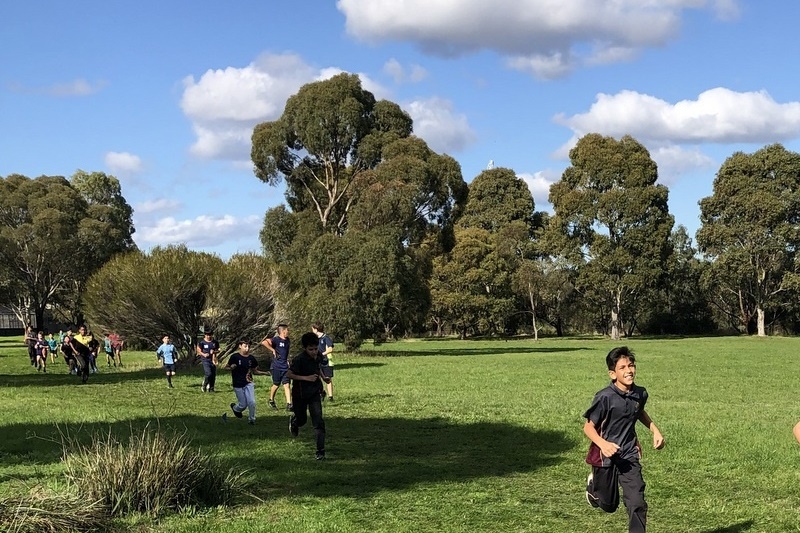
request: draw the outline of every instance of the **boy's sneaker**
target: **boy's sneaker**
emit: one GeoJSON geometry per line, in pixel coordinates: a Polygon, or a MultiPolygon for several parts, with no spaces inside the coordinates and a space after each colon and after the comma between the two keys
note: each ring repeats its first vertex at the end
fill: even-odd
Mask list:
{"type": "Polygon", "coordinates": [[[249,425],[253,425],[255,424],[255,420],[251,419],[248,422],[249,425]]]}
{"type": "Polygon", "coordinates": [[[599,499],[593,495],[594,490],[593,487],[593,475],[594,474],[590,473],[587,479],[586,490],[586,499],[589,504],[594,508],[599,508],[599,499]]]}
{"type": "Polygon", "coordinates": [[[231,403],[230,406],[231,409],[233,413],[237,418],[241,418],[243,417],[242,412],[239,412],[235,410],[235,403],[231,403]]]}
{"type": "Polygon", "coordinates": [[[299,429],[293,422],[293,417],[290,417],[289,422],[289,431],[290,433],[293,437],[297,437],[299,433],[299,429]]]}
{"type": "Polygon", "coordinates": [[[274,400],[270,400],[269,399],[268,404],[272,410],[277,411],[278,409],[276,404],[274,400]]]}
{"type": "Polygon", "coordinates": [[[316,460],[324,460],[325,458],[325,453],[323,452],[316,452],[315,457],[316,460]]]}
{"type": "Polygon", "coordinates": [[[329,402],[334,402],[334,398],[333,396],[329,396],[328,398],[329,402]]]}
{"type": "Polygon", "coordinates": [[[287,412],[292,412],[293,410],[293,405],[294,404],[291,403],[287,404],[286,409],[287,412]]]}
{"type": "Polygon", "coordinates": [[[202,392],[207,392],[206,389],[206,384],[203,384],[201,387],[202,392]]]}

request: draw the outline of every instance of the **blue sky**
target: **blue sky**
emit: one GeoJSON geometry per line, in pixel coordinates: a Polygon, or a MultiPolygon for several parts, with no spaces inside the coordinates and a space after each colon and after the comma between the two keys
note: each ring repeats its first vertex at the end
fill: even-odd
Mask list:
{"type": "Polygon", "coordinates": [[[464,179],[470,181],[489,164],[511,168],[529,184],[538,210],[549,210],[547,190],[568,165],[568,150],[580,136],[593,131],[617,137],[630,133],[647,147],[659,167],[659,181],[670,188],[670,211],[693,235],[699,225],[697,201],[711,193],[714,176],[725,158],[737,151],[752,152],[775,141],[800,152],[800,86],[796,67],[800,51],[796,25],[800,4],[793,0],[491,0],[350,0],[301,2],[284,0],[172,1],[5,1],[0,4],[0,175],[72,175],[77,169],[106,172],[120,178],[125,196],[134,208],[135,240],[142,249],[178,242],[227,257],[236,252],[260,250],[258,235],[266,209],[284,202],[282,187],[270,187],[254,177],[249,159],[249,136],[255,123],[280,117],[285,101],[302,85],[344,71],[358,73],[365,88],[402,106],[414,119],[415,132],[438,152],[448,153],[461,163],[464,179]]]}

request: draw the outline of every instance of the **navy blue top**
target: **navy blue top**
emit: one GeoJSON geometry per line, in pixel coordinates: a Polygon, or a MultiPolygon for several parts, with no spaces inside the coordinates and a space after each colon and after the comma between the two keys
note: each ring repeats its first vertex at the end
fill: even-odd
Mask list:
{"type": "Polygon", "coordinates": [[[323,334],[318,341],[318,347],[320,359],[320,364],[323,366],[329,366],[329,361],[327,356],[323,355],[326,349],[335,347],[332,340],[327,334],[323,334]]]}
{"type": "Polygon", "coordinates": [[[289,356],[290,342],[288,338],[284,339],[276,335],[272,338],[270,340],[272,346],[275,351],[275,355],[272,364],[273,368],[282,370],[286,370],[290,367],[288,362],[289,356]]]}
{"type": "Polygon", "coordinates": [[[232,369],[232,384],[234,388],[241,388],[246,386],[253,381],[251,370],[258,367],[258,363],[253,355],[243,356],[239,353],[234,353],[229,360],[229,365],[235,365],[232,369]]]}
{"type": "Polygon", "coordinates": [[[206,355],[202,360],[211,362],[212,358],[210,356],[211,350],[218,351],[219,349],[219,343],[214,338],[210,341],[201,340],[198,345],[202,353],[206,355]]]}
{"type": "MultiPolygon", "coordinates": [[[[634,384],[629,392],[625,393],[615,386],[613,382],[596,394],[591,405],[583,416],[592,422],[602,438],[619,446],[618,458],[629,460],[639,460],[639,451],[635,429],[636,422],[644,409],[648,396],[646,389],[634,384]]],[[[611,462],[610,458],[602,457],[603,466],[610,466],[611,462]]]]}

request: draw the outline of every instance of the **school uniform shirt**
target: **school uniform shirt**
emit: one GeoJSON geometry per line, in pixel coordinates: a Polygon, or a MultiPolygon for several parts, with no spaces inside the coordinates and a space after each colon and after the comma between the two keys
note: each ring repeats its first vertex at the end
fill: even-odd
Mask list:
{"type": "Polygon", "coordinates": [[[162,344],[157,351],[157,355],[163,358],[163,364],[168,365],[175,364],[175,357],[176,349],[173,344],[162,344]]]}
{"type": "Polygon", "coordinates": [[[232,368],[232,386],[235,388],[242,388],[253,382],[252,373],[252,369],[258,368],[258,363],[253,355],[244,356],[239,353],[236,353],[231,356],[229,360],[229,365],[237,365],[232,368]]]}
{"type": "Polygon", "coordinates": [[[47,339],[47,341],[46,341],[51,352],[55,352],[57,349],[58,344],[55,338],[51,339],[47,339]]]}
{"type": "MultiPolygon", "coordinates": [[[[219,344],[217,340],[213,339],[210,341],[201,340],[198,344],[202,353],[207,355],[211,353],[212,350],[216,352],[219,350],[219,344]]],[[[204,363],[206,361],[210,363],[212,360],[211,356],[203,359],[204,363]]]]}
{"type": "Polygon", "coordinates": [[[73,337],[74,344],[77,350],[83,355],[87,355],[91,352],[90,348],[90,344],[93,339],[93,335],[87,335],[75,334],[73,337]]]}
{"type": "MultiPolygon", "coordinates": [[[[622,392],[612,381],[611,384],[597,393],[589,409],[584,413],[583,417],[591,421],[602,438],[619,446],[618,457],[627,460],[638,460],[640,453],[635,426],[648,398],[648,394],[645,388],[634,384],[629,392],[622,392]]],[[[602,456],[602,466],[611,466],[610,458],[602,456]]]]}
{"type": "MultiPolygon", "coordinates": [[[[300,376],[320,375],[320,360],[317,358],[311,358],[305,351],[293,358],[289,370],[294,374],[300,376]]],[[[320,378],[313,381],[297,380],[293,380],[293,394],[297,394],[299,384],[299,392],[303,398],[309,398],[315,395],[319,396],[323,390],[322,381],[320,378]]]]}
{"type": "Polygon", "coordinates": [[[331,338],[326,334],[324,334],[319,338],[318,345],[320,360],[320,364],[323,366],[328,366],[333,367],[334,365],[332,358],[332,355],[322,355],[328,348],[333,348],[334,344],[331,338]]]}
{"type": "Polygon", "coordinates": [[[36,352],[36,354],[40,356],[44,356],[45,351],[49,346],[46,340],[41,340],[41,341],[37,339],[36,343],[34,344],[34,348],[36,352]]]}
{"type": "Polygon", "coordinates": [[[272,364],[272,368],[279,370],[286,370],[290,367],[288,362],[289,356],[290,342],[288,338],[284,339],[278,336],[274,336],[270,341],[275,352],[272,364]]]}

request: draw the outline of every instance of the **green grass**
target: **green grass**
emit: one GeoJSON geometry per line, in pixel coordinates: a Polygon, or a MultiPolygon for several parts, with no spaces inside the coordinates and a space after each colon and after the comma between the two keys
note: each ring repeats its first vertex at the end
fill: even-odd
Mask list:
{"type": "MultiPolygon", "coordinates": [[[[153,423],[184,434],[228,468],[245,471],[250,490],[231,506],[187,512],[151,522],[144,516],[118,521],[119,528],[160,532],[453,531],[522,531],[555,533],[625,531],[625,510],[609,515],[589,508],[582,493],[588,468],[583,461],[588,442],[582,433],[582,415],[596,391],[608,384],[603,357],[616,344],[604,338],[572,339],[472,341],[430,340],[368,345],[360,355],[337,353],[335,404],[323,405],[328,433],[328,461],[315,462],[312,429],[305,426],[295,441],[288,435],[285,412],[274,413],[266,407],[269,378],[257,377],[258,422],[254,427],[231,417],[226,425],[219,418],[234,399],[228,375],[221,371],[215,395],[200,393],[201,368],[180,372],[171,391],[151,353],[124,353],[125,369],[102,369],[83,387],[58,363],[45,376],[32,371],[19,338],[0,340],[0,402],[7,407],[0,428],[0,494],[23,494],[38,485],[57,488],[64,485],[59,432],[89,436],[110,429],[120,437],[153,423]]],[[[798,397],[800,338],[736,338],[634,339],[626,342],[638,355],[637,383],[649,389],[648,410],[668,442],[662,452],[645,447],[643,463],[651,533],[724,533],[800,531],[800,447],[792,438],[792,427],[800,417],[798,397]]],[[[639,425],[640,440],[649,444],[649,432],[639,425]]]]}

